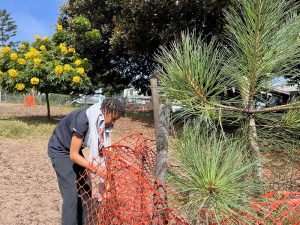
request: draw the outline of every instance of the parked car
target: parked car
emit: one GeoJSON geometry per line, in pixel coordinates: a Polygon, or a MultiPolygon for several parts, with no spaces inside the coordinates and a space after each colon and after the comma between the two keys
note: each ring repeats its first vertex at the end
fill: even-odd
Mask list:
{"type": "Polygon", "coordinates": [[[77,107],[81,107],[88,106],[92,105],[96,103],[102,102],[102,101],[104,98],[104,96],[100,95],[83,95],[79,97],[68,101],[67,100],[66,104],[77,107]]]}

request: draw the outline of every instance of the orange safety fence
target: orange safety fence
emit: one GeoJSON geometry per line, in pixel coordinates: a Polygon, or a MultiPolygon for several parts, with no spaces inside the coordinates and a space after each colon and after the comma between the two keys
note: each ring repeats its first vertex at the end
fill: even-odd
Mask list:
{"type": "MultiPolygon", "coordinates": [[[[155,150],[155,142],[144,138],[142,134],[133,134],[124,138],[110,146],[103,149],[100,156],[107,169],[107,175],[104,181],[95,174],[90,173],[88,168],[85,172],[77,181],[79,188],[78,193],[88,210],[88,216],[85,220],[87,225],[98,225],[131,224],[137,225],[148,224],[188,224],[181,214],[175,203],[175,195],[166,187],[154,177],[156,151],[155,150]]],[[[221,220],[221,224],[240,224],[271,225],[300,225],[300,192],[286,192],[274,192],[266,194],[258,199],[254,199],[251,207],[253,211],[251,215],[241,212],[237,212],[241,217],[230,215],[221,220]]],[[[204,210],[198,214],[203,218],[210,217],[208,212],[204,210]]],[[[211,219],[209,222],[203,222],[203,224],[209,224],[213,225],[218,224],[211,219]]],[[[94,166],[98,167],[101,166],[98,161],[94,160],[94,166]]]]}
{"type": "Polygon", "coordinates": [[[259,197],[258,199],[254,199],[252,204],[248,213],[238,212],[234,215],[232,213],[228,213],[227,217],[219,219],[222,222],[217,223],[214,218],[213,214],[203,210],[200,215],[204,222],[206,218],[209,218],[209,222],[202,224],[217,225],[219,224],[224,225],[230,225],[234,224],[243,225],[300,225],[300,192],[276,191],[278,192],[271,192],[259,197]]]}
{"type": "Polygon", "coordinates": [[[257,225],[298,225],[300,224],[300,192],[279,191],[275,192],[268,193],[255,200],[256,204],[253,204],[252,207],[262,218],[255,223],[257,225]]]}
{"type": "Polygon", "coordinates": [[[35,106],[35,100],[34,96],[24,96],[24,105],[27,106],[35,106]]]}

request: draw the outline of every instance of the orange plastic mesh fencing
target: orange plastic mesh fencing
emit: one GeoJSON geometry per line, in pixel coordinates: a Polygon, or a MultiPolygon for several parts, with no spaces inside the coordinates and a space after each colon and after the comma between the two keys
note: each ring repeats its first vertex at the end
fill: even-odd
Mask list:
{"type": "MultiPolygon", "coordinates": [[[[146,139],[140,134],[134,134],[126,137],[110,146],[103,149],[101,156],[102,162],[94,160],[94,166],[99,167],[105,165],[107,169],[107,175],[104,181],[95,174],[90,173],[88,168],[77,182],[79,187],[78,193],[88,210],[88,216],[86,219],[86,224],[95,225],[136,224],[188,224],[180,215],[180,211],[177,210],[178,200],[175,205],[175,195],[157,180],[153,176],[154,172],[156,152],[154,142],[146,139]]],[[[203,210],[197,215],[203,219],[203,224],[215,225],[219,224],[226,225],[236,224],[275,225],[300,225],[300,192],[272,192],[253,200],[251,215],[242,212],[238,212],[234,215],[223,213],[221,214],[226,216],[217,223],[214,219],[213,213],[203,210]]]]}
{"type": "MultiPolygon", "coordinates": [[[[176,212],[169,209],[165,195],[165,187],[157,180],[153,177],[155,159],[154,142],[146,139],[140,134],[134,134],[124,138],[111,146],[103,149],[101,157],[107,168],[107,176],[104,181],[95,174],[89,173],[87,169],[78,181],[80,196],[87,207],[89,212],[85,222],[91,225],[132,224],[186,224],[182,219],[176,216],[176,212]],[[86,190],[87,185],[91,187],[91,192],[86,190]],[[89,194],[89,198],[85,197],[89,194]]],[[[99,161],[94,160],[93,163],[96,168],[100,166],[99,161]]]]}
{"type": "Polygon", "coordinates": [[[300,225],[300,192],[277,191],[277,192],[268,193],[255,200],[257,204],[253,204],[252,207],[257,213],[257,214],[262,219],[256,219],[256,225],[300,225]]]}
{"type": "Polygon", "coordinates": [[[277,191],[265,194],[257,199],[254,199],[252,204],[248,213],[242,212],[238,212],[234,215],[231,213],[226,214],[222,213],[223,217],[219,218],[219,224],[215,220],[215,216],[213,216],[213,212],[209,212],[202,210],[199,215],[203,220],[203,224],[210,225],[231,225],[233,224],[244,225],[300,225],[300,192],[277,191]]]}
{"type": "Polygon", "coordinates": [[[25,96],[24,99],[24,105],[27,106],[35,106],[35,100],[34,96],[25,96]]]}

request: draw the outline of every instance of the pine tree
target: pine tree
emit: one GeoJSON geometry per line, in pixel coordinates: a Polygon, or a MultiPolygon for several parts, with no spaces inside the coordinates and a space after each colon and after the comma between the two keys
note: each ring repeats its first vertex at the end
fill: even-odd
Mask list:
{"type": "Polygon", "coordinates": [[[17,26],[15,22],[12,18],[10,14],[5,10],[0,9],[0,45],[1,47],[4,46],[8,44],[7,41],[12,37],[16,35],[17,26]]]}
{"type": "Polygon", "coordinates": [[[225,14],[227,23],[225,37],[225,46],[217,42],[216,38],[212,38],[208,44],[204,37],[198,38],[194,35],[183,35],[182,42],[175,42],[169,49],[163,48],[156,58],[160,64],[157,70],[161,85],[161,90],[170,102],[180,102],[187,108],[183,113],[184,118],[197,116],[209,124],[219,120],[220,128],[228,126],[230,131],[236,130],[235,136],[243,134],[248,143],[247,156],[257,162],[256,173],[261,186],[260,193],[264,193],[263,180],[263,168],[261,154],[261,150],[269,148],[285,150],[299,146],[299,129],[300,101],[293,102],[283,105],[259,108],[260,94],[267,89],[268,85],[281,76],[299,74],[298,64],[300,55],[299,41],[300,19],[299,13],[300,4],[291,0],[239,0],[236,7],[230,7],[225,14]],[[226,96],[223,92],[231,92],[233,86],[235,90],[236,96],[226,96]]]}

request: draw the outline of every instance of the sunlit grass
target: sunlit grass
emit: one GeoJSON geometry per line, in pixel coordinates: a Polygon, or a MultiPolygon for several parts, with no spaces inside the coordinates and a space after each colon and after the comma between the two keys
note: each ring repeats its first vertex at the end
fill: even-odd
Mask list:
{"type": "Polygon", "coordinates": [[[49,139],[49,138],[53,131],[58,121],[52,120],[53,121],[48,121],[46,117],[29,117],[25,119],[23,118],[12,117],[6,116],[0,116],[0,138],[3,139],[38,139],[45,140],[49,139]]]}

